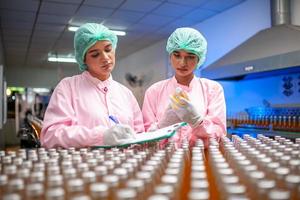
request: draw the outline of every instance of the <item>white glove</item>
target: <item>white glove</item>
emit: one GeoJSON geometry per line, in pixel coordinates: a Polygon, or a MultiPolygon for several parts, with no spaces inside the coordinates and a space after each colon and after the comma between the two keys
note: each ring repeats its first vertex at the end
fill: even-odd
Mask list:
{"type": "Polygon", "coordinates": [[[181,122],[182,120],[179,118],[171,107],[170,104],[167,109],[165,111],[163,117],[159,120],[158,125],[157,123],[158,128],[163,128],[174,124],[177,123],[181,122]]]}
{"type": "Polygon", "coordinates": [[[200,124],[202,123],[202,118],[200,112],[191,102],[188,98],[186,94],[183,95],[181,90],[179,93],[178,89],[176,92],[177,94],[171,96],[170,98],[172,102],[171,107],[173,108],[172,109],[181,120],[189,124],[193,127],[195,127],[200,124]]]}
{"type": "Polygon", "coordinates": [[[108,129],[103,133],[103,141],[104,145],[114,145],[123,144],[135,138],[135,133],[133,129],[129,126],[127,125],[117,124],[108,129]]]}
{"type": "Polygon", "coordinates": [[[158,128],[159,130],[158,123],[156,122],[154,123],[152,123],[148,129],[147,132],[152,132],[157,130],[158,128]]]}

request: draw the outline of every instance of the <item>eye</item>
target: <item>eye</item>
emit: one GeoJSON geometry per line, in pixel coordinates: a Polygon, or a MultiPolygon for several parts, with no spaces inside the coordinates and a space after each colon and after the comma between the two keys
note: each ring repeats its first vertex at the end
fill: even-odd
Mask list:
{"type": "Polygon", "coordinates": [[[95,53],[91,54],[91,57],[96,58],[99,56],[99,53],[95,53]]]}
{"type": "Polygon", "coordinates": [[[193,55],[188,55],[187,58],[187,60],[193,62],[197,60],[197,56],[193,55]]]}
{"type": "Polygon", "coordinates": [[[192,60],[197,58],[195,57],[197,56],[190,55],[189,54],[188,59],[192,60]]]}
{"type": "Polygon", "coordinates": [[[175,58],[179,58],[180,57],[179,53],[174,52],[173,55],[175,58]]]}
{"type": "Polygon", "coordinates": [[[111,52],[113,49],[111,45],[110,45],[106,47],[105,48],[105,52],[111,52]]]}

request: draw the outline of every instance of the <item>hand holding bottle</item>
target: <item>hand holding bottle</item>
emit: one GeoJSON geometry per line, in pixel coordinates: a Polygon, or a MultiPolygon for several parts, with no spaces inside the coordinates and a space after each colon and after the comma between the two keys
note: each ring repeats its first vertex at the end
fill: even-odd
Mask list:
{"type": "Polygon", "coordinates": [[[170,98],[172,103],[171,104],[172,109],[181,120],[189,124],[193,127],[197,126],[197,125],[201,124],[202,120],[202,118],[200,112],[197,108],[189,99],[188,95],[180,88],[176,88],[176,90],[175,94],[171,95],[170,98]]]}

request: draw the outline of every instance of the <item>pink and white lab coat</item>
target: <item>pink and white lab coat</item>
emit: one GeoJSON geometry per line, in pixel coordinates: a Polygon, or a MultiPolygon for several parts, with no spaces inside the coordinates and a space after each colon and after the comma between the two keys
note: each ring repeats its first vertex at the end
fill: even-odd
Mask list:
{"type": "Polygon", "coordinates": [[[103,144],[103,132],[115,124],[109,119],[109,115],[115,116],[121,124],[126,124],[133,128],[136,132],[143,132],[144,130],[142,114],[136,99],[130,90],[121,84],[113,80],[111,75],[109,80],[101,81],[91,76],[89,72],[86,71],[81,74],[63,79],[57,86],[53,93],[45,114],[41,136],[41,145],[48,148],[59,147],[85,147],[103,144]]]}
{"type": "Polygon", "coordinates": [[[226,135],[226,108],[223,89],[219,83],[205,78],[198,78],[194,76],[189,86],[182,85],[178,83],[175,77],[155,83],[146,90],[142,111],[146,131],[154,123],[156,123],[161,120],[170,102],[170,95],[174,94],[176,88],[179,87],[183,89],[188,95],[191,102],[199,108],[200,108],[203,121],[199,126],[193,128],[189,125],[181,128],[179,132],[171,139],[178,143],[185,138],[189,139],[190,145],[194,145],[196,139],[199,138],[203,140],[206,148],[208,146],[209,138],[216,138],[218,141],[222,136],[226,135]]]}

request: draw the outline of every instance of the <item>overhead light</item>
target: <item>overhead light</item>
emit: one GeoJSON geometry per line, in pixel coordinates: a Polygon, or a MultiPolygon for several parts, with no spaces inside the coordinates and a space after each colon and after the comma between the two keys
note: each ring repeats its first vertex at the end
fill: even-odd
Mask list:
{"type": "MultiPolygon", "coordinates": [[[[126,34],[126,32],[125,31],[111,30],[113,32],[117,35],[120,36],[125,36],[126,34]]],[[[73,32],[78,31],[76,30],[80,27],[70,26],[69,25],[68,30],[73,32]]]]}
{"type": "Polygon", "coordinates": [[[48,61],[53,62],[63,62],[76,63],[76,61],[74,57],[60,57],[52,56],[48,56],[48,61]]]}
{"type": "Polygon", "coordinates": [[[46,88],[32,88],[32,91],[36,93],[49,93],[50,91],[50,89],[46,88]]]}
{"type": "Polygon", "coordinates": [[[13,93],[12,92],[10,88],[7,88],[6,91],[6,95],[9,96],[13,93]]]}
{"type": "Polygon", "coordinates": [[[69,25],[68,30],[73,32],[77,31],[79,27],[70,26],[69,25]]]}
{"type": "Polygon", "coordinates": [[[125,36],[126,34],[126,32],[124,31],[110,30],[113,32],[117,35],[120,36],[125,36]]]}

